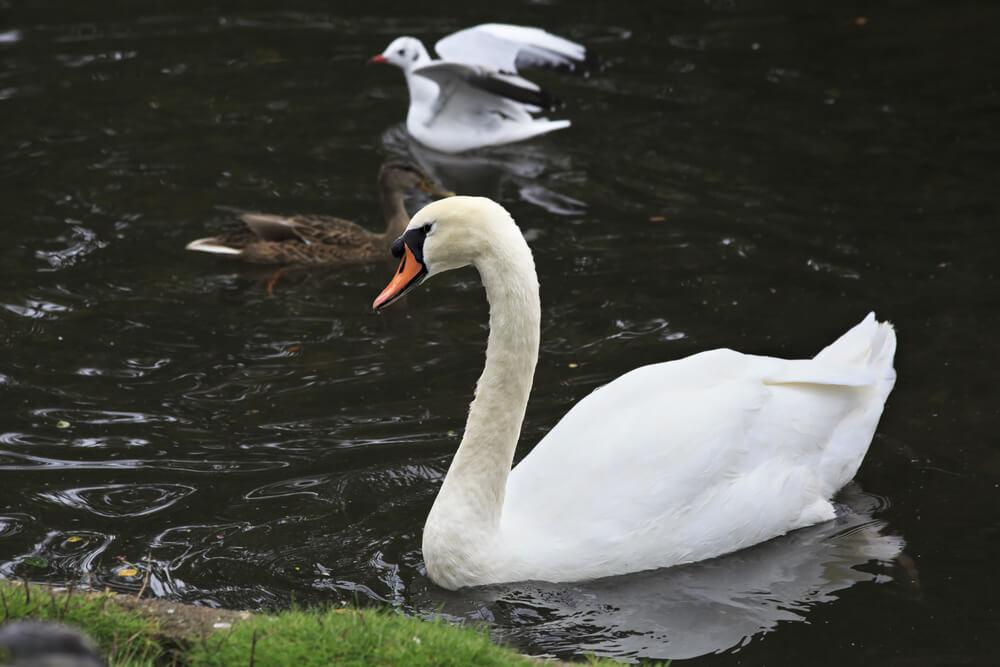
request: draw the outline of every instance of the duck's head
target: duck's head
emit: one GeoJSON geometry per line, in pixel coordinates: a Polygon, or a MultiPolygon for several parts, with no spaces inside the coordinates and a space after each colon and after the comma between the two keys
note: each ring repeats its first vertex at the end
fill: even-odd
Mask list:
{"type": "Polygon", "coordinates": [[[444,189],[425,173],[414,165],[404,162],[393,161],[385,163],[380,167],[378,181],[381,186],[390,190],[402,191],[409,190],[419,190],[435,197],[450,197],[456,193],[444,189]]]}
{"type": "Polygon", "coordinates": [[[401,260],[397,270],[390,282],[374,301],[373,308],[378,311],[391,304],[428,278],[436,274],[470,265],[480,266],[483,260],[489,258],[505,261],[526,261],[532,264],[530,252],[517,226],[507,211],[497,203],[485,197],[455,196],[430,203],[414,215],[403,234],[393,242],[390,252],[401,260]]]}
{"type": "Polygon", "coordinates": [[[392,64],[408,72],[413,67],[429,61],[430,57],[424,45],[417,38],[406,36],[395,38],[382,53],[374,56],[368,62],[372,64],[392,64]]]}

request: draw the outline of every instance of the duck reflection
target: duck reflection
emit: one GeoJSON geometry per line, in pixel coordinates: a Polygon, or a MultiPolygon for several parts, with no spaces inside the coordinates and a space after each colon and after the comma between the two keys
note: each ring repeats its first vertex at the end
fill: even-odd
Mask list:
{"type": "Polygon", "coordinates": [[[772,631],[782,622],[805,621],[810,607],[837,599],[837,594],[861,582],[884,583],[893,579],[886,573],[903,548],[903,538],[886,532],[886,524],[872,517],[882,503],[853,485],[842,492],[836,520],[797,531],[746,550],[701,563],[569,585],[536,582],[466,590],[453,594],[428,585],[414,599],[419,609],[436,610],[453,619],[486,620],[511,629],[503,638],[529,652],[561,656],[592,654],[620,659],[685,659],[740,646],[756,635],[772,631]]]}

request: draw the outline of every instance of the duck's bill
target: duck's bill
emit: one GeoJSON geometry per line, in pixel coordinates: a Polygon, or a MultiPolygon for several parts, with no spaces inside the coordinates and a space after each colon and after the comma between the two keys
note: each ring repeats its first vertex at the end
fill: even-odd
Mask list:
{"type": "Polygon", "coordinates": [[[384,55],[380,54],[376,54],[378,55],[373,56],[368,60],[368,64],[383,64],[388,62],[384,55]]]}
{"type": "Polygon", "coordinates": [[[422,282],[426,277],[428,272],[425,265],[417,259],[409,246],[403,243],[403,256],[396,272],[390,282],[376,298],[372,307],[376,312],[392,304],[422,282]]]}
{"type": "Polygon", "coordinates": [[[444,189],[429,179],[422,179],[418,185],[418,188],[422,191],[432,196],[440,198],[445,198],[455,196],[455,192],[444,189]]]}

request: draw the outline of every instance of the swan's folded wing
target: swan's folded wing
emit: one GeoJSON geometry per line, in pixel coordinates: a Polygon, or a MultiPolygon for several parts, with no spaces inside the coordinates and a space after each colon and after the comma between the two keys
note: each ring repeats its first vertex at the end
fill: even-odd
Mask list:
{"type": "Polygon", "coordinates": [[[595,391],[578,402],[513,470],[508,485],[508,503],[517,508],[525,500],[524,510],[537,503],[552,507],[588,507],[590,516],[597,520],[641,522],[646,504],[650,511],[682,505],[709,485],[740,471],[746,458],[757,454],[748,451],[747,436],[772,393],[758,380],[743,379],[753,375],[749,357],[727,350],[719,350],[668,363],[637,368],[595,391]],[[631,511],[615,507],[618,503],[637,506],[631,511]]]}
{"type": "MultiPolygon", "coordinates": [[[[773,392],[761,381],[752,359],[726,350],[673,363],[640,368],[595,391],[576,405],[513,471],[509,479],[501,526],[515,544],[543,544],[542,562],[554,564],[548,575],[558,579],[587,578],[608,571],[628,571],[707,558],[778,535],[800,524],[803,513],[819,496],[818,484],[808,469],[809,460],[817,460],[815,451],[792,462],[755,437],[761,421],[768,421],[773,392]]],[[[516,557],[534,559],[535,550],[519,552],[516,557]]],[[[828,503],[811,514],[829,510],[828,503]]]]}
{"type": "Polygon", "coordinates": [[[849,366],[825,363],[811,359],[804,360],[774,360],[782,362],[774,371],[764,377],[764,382],[768,384],[810,384],[853,387],[861,387],[873,385],[877,380],[876,374],[870,369],[859,366],[849,366]]]}
{"type": "Polygon", "coordinates": [[[809,360],[791,361],[716,350],[673,362],[644,367],[626,374],[582,399],[511,472],[503,521],[527,532],[544,525],[546,531],[585,536],[596,544],[608,536],[629,540],[654,531],[661,535],[656,544],[674,549],[685,559],[683,543],[670,536],[670,532],[701,545],[701,558],[714,554],[712,544],[726,544],[726,533],[738,525],[743,543],[752,543],[830,516],[829,497],[858,466],[871,438],[883,398],[872,391],[865,369],[835,368],[809,360]],[[739,523],[752,514],[761,518],[747,525],[739,523]]]}
{"type": "Polygon", "coordinates": [[[584,46],[537,28],[503,24],[484,24],[456,32],[438,41],[435,45],[435,50],[443,59],[487,67],[502,72],[513,74],[520,68],[541,67],[559,68],[564,67],[573,70],[584,64],[587,54],[584,46]]]}

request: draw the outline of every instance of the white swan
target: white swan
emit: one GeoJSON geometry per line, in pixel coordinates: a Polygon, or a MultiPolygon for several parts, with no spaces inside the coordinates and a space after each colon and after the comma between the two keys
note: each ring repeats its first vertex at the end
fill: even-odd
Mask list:
{"type": "Polygon", "coordinates": [[[514,470],[510,469],[530,389],[539,346],[540,312],[538,285],[531,252],[509,214],[489,198],[453,197],[429,204],[414,216],[405,233],[393,244],[393,254],[403,257],[397,272],[372,306],[384,308],[431,275],[471,264],[479,270],[490,305],[490,328],[485,365],[469,413],[465,433],[425,525],[422,552],[430,579],[447,588],[521,580],[574,581],[668,566],[716,557],[834,517],[831,496],[854,476],[863,459],[895,379],[892,363],[896,342],[891,324],[876,322],[873,313],[812,359],[790,360],[742,354],[724,348],[637,369],[600,388],[575,405],[514,470]]]}
{"type": "Polygon", "coordinates": [[[406,36],[395,39],[383,52],[371,58],[369,62],[393,64],[403,70],[410,96],[406,125],[411,135],[421,143],[437,151],[451,153],[520,141],[569,126],[569,121],[534,117],[533,113],[553,107],[552,99],[535,84],[517,75],[518,67],[551,67],[575,69],[588,59],[585,47],[537,28],[500,24],[483,24],[454,33],[438,41],[434,47],[444,60],[433,60],[420,40],[406,36]]]}

